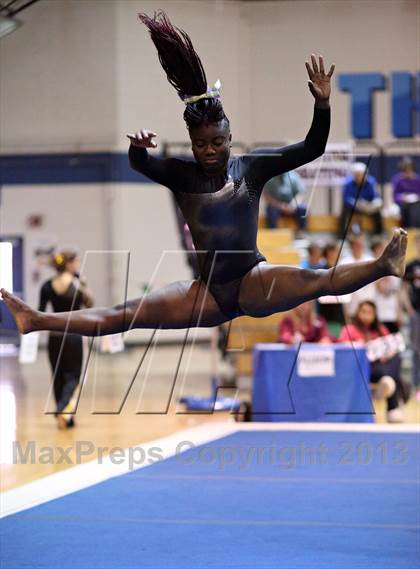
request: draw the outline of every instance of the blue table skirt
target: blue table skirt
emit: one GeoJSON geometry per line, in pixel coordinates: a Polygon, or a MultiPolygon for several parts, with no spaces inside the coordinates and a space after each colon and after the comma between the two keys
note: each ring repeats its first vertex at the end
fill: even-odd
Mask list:
{"type": "Polygon", "coordinates": [[[327,422],[374,422],[374,415],[369,386],[370,365],[364,348],[341,345],[302,344],[300,349],[280,344],[256,344],[253,353],[253,399],[252,408],[254,421],[285,422],[310,422],[314,421],[327,422]],[[298,375],[298,359],[303,352],[315,351],[322,356],[322,351],[331,353],[332,349],[335,370],[333,375],[327,376],[314,375],[306,378],[298,375]]]}

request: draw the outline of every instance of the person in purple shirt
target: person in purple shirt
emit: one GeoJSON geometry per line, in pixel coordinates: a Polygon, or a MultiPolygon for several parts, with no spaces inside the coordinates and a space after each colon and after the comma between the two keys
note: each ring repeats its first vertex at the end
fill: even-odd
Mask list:
{"type": "Polygon", "coordinates": [[[342,189],[343,193],[343,203],[340,222],[340,237],[343,236],[349,218],[353,211],[359,213],[372,217],[374,224],[373,234],[381,234],[383,231],[383,225],[382,221],[381,210],[383,203],[376,187],[376,181],[374,177],[366,175],[366,165],[362,162],[357,162],[353,164],[353,171],[352,175],[345,178],[342,189]]]}
{"type": "Polygon", "coordinates": [[[405,227],[420,227],[420,176],[416,174],[414,167],[414,163],[411,157],[405,155],[399,163],[400,173],[396,174],[392,179],[394,202],[399,206],[401,214],[401,224],[405,227]]]}

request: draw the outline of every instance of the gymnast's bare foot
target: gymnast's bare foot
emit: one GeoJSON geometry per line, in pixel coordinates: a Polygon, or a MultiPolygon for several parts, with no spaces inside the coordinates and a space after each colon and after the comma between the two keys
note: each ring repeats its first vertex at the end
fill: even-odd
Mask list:
{"type": "Polygon", "coordinates": [[[12,314],[15,320],[18,329],[21,334],[26,334],[36,329],[37,312],[30,307],[16,296],[8,292],[3,287],[0,291],[2,298],[12,314]]]}
{"type": "Polygon", "coordinates": [[[384,263],[385,269],[389,275],[394,275],[399,277],[403,277],[405,272],[405,259],[407,244],[407,232],[401,228],[394,229],[392,238],[386,247],[380,259],[380,261],[384,263]]]}

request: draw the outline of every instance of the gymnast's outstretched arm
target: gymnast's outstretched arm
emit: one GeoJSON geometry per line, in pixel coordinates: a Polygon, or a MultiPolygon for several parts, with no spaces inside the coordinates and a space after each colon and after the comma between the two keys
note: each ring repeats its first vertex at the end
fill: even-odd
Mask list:
{"type": "Polygon", "coordinates": [[[147,152],[147,148],[156,148],[158,144],[152,139],[158,136],[154,132],[143,128],[141,131],[127,135],[131,142],[128,154],[130,165],[133,169],[149,178],[155,182],[165,186],[174,191],[185,183],[185,172],[189,165],[187,161],[174,158],[162,158],[151,155],[147,152]]]}

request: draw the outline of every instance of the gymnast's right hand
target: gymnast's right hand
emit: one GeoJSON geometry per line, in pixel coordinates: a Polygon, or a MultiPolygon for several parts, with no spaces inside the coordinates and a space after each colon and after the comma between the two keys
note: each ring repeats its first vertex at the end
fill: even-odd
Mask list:
{"type": "Polygon", "coordinates": [[[152,139],[158,135],[154,132],[146,129],[142,129],[141,131],[131,134],[127,134],[128,139],[129,138],[132,145],[137,147],[144,148],[156,148],[158,144],[152,139]]]}

